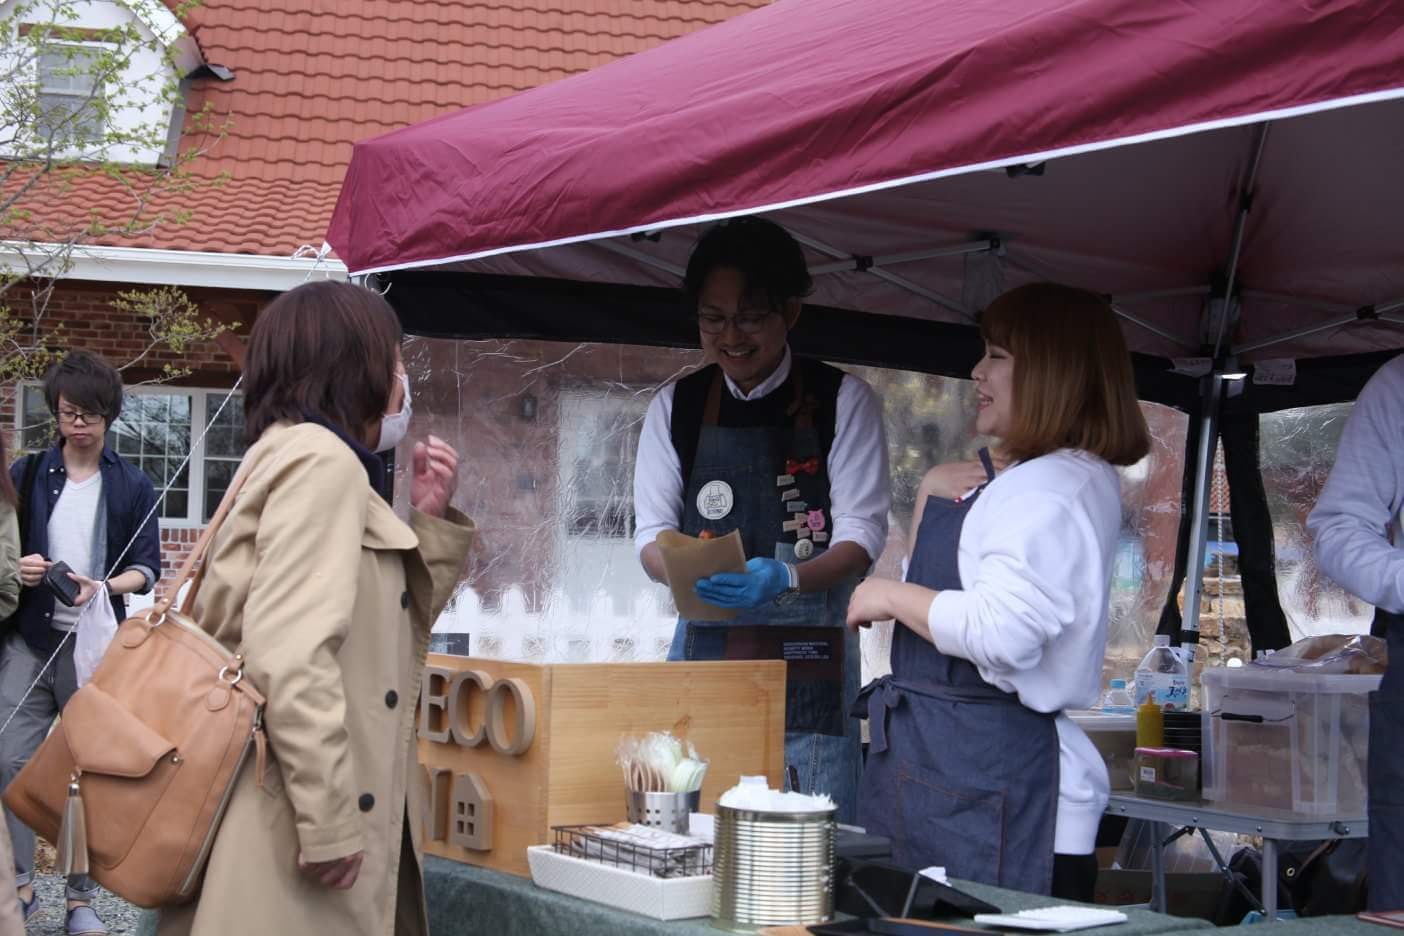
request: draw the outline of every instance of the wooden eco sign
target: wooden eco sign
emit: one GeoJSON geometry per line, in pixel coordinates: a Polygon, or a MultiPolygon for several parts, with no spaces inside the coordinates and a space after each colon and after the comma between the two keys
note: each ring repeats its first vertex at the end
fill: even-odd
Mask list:
{"type": "Polygon", "coordinates": [[[527,847],[550,843],[554,826],[619,822],[625,818],[625,790],[615,751],[621,737],[687,725],[688,739],[710,763],[700,798],[705,812],[740,775],[764,774],[778,787],[783,763],[785,664],[781,661],[745,661],[603,664],[535,664],[430,653],[417,712],[418,751],[427,797],[413,796],[423,826],[425,851],[431,855],[527,876],[527,847]]]}
{"type": "MultiPolygon", "coordinates": [[[[452,742],[466,748],[476,748],[486,740],[496,752],[510,757],[527,752],[536,732],[536,704],[530,688],[520,679],[508,678],[497,681],[481,670],[472,669],[459,671],[433,666],[426,668],[419,712],[418,738],[441,744],[452,742]],[[474,692],[482,696],[484,713],[472,728],[474,692]]],[[[453,772],[445,768],[427,767],[429,800],[425,824],[428,839],[475,851],[489,851],[492,846],[493,797],[480,776],[472,772],[460,774],[449,782],[453,772]]]]}

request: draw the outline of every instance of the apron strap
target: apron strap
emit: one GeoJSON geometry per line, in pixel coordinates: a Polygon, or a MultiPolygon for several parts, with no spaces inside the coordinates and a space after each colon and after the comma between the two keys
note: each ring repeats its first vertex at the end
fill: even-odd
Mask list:
{"type": "Polygon", "coordinates": [[[996,476],[996,472],[990,451],[987,447],[983,447],[978,451],[978,456],[987,474],[987,483],[994,480],[996,476]]]}
{"type": "Polygon", "coordinates": [[[814,425],[814,417],[815,401],[806,397],[801,362],[792,358],[790,380],[793,392],[792,399],[786,413],[794,418],[793,428],[797,430],[805,430],[812,429],[814,425]]]}
{"type": "Polygon", "coordinates": [[[714,427],[718,425],[719,421],[720,408],[724,379],[722,371],[718,366],[710,385],[703,409],[702,425],[714,427]]]}
{"type": "Polygon", "coordinates": [[[879,754],[888,750],[887,733],[888,712],[901,704],[902,695],[892,676],[888,675],[880,678],[863,687],[856,699],[850,713],[851,717],[861,719],[866,718],[869,722],[869,752],[879,754]]]}

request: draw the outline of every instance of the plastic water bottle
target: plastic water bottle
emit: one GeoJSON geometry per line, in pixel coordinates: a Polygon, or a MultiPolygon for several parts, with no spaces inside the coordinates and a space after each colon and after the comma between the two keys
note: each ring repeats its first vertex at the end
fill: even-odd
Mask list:
{"type": "Polygon", "coordinates": [[[1124,679],[1112,679],[1103,699],[1102,710],[1105,714],[1135,714],[1134,701],[1124,679]]]}
{"type": "Polygon", "coordinates": [[[1152,649],[1144,658],[1136,670],[1134,704],[1138,707],[1148,700],[1158,704],[1163,711],[1185,711],[1188,707],[1190,699],[1188,669],[1182,657],[1170,647],[1168,635],[1157,635],[1152,649]]]}

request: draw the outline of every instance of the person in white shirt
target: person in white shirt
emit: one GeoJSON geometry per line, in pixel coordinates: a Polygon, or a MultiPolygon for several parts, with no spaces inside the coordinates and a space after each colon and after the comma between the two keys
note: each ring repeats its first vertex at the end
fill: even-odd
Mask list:
{"type": "Polygon", "coordinates": [[[879,556],[886,539],[891,494],[881,404],[865,381],[823,363],[793,358],[786,338],[812,285],[803,255],[796,241],[777,224],[750,217],[724,222],[703,234],[688,263],[685,285],[696,309],[702,347],[712,364],[659,390],[644,419],[635,472],[636,547],[645,570],[656,581],[667,581],[656,537],[667,529],[705,538],[739,531],[748,560],[745,573],[716,575],[688,586],[712,606],[739,612],[732,622],[679,620],[670,660],[788,658],[786,760],[801,791],[827,793],[837,801],[841,822],[853,818],[861,763],[859,726],[847,713],[858,692],[860,663],[857,641],[843,629],[851,588],[879,556]]]}
{"type": "Polygon", "coordinates": [[[1105,764],[1088,738],[1061,711],[1091,705],[1098,698],[1105,650],[1109,593],[1121,516],[1118,475],[1113,465],[1132,465],[1149,452],[1149,433],[1138,405],[1128,352],[1109,303],[1089,292],[1051,284],[1034,284],[1003,294],[983,313],[980,325],[987,351],[972,373],[978,393],[977,431],[996,438],[1009,466],[997,475],[986,451],[983,480],[956,498],[938,496],[952,474],[948,465],[930,471],[919,492],[912,522],[914,533],[905,582],[869,579],[855,590],[847,618],[852,628],[895,618],[891,675],[864,688],[871,742],[860,794],[859,824],[893,839],[894,859],[913,870],[939,864],[956,877],[1067,899],[1091,900],[1096,878],[1095,837],[1110,789],[1105,764]]]}
{"type": "Polygon", "coordinates": [[[1367,846],[1368,902],[1370,911],[1404,910],[1404,666],[1397,662],[1404,658],[1404,356],[1400,356],[1383,365],[1361,392],[1344,429],[1334,466],[1307,524],[1313,538],[1314,554],[1322,570],[1345,589],[1376,606],[1376,625],[1383,628],[1391,660],[1379,688],[1370,699],[1368,782],[1369,839],[1367,846]]]}

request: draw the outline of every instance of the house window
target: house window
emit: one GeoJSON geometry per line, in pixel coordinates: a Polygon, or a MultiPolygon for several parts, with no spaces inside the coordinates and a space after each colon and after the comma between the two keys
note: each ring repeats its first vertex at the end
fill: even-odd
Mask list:
{"type": "Polygon", "coordinates": [[[566,531],[573,536],[632,538],[635,526],[632,483],[633,469],[644,412],[649,396],[636,392],[621,392],[615,391],[563,391],[561,398],[560,464],[566,531]]]}
{"type": "MultiPolygon", "coordinates": [[[[166,491],[159,514],[165,526],[201,526],[209,521],[231,480],[243,452],[243,396],[226,391],[167,387],[145,387],[127,391],[120,418],[108,429],[107,445],[146,473],[159,493],[166,491]],[[200,442],[200,430],[208,424],[209,430],[200,442]],[[182,467],[186,455],[195,445],[190,460],[182,467]]],[[[27,451],[42,449],[54,438],[55,430],[40,386],[26,385],[21,410],[21,445],[27,451]]]]}
{"type": "Polygon", "coordinates": [[[105,105],[101,66],[105,47],[90,44],[48,43],[38,54],[37,116],[39,132],[44,139],[70,144],[94,142],[102,138],[106,129],[104,117],[105,105]]]}

